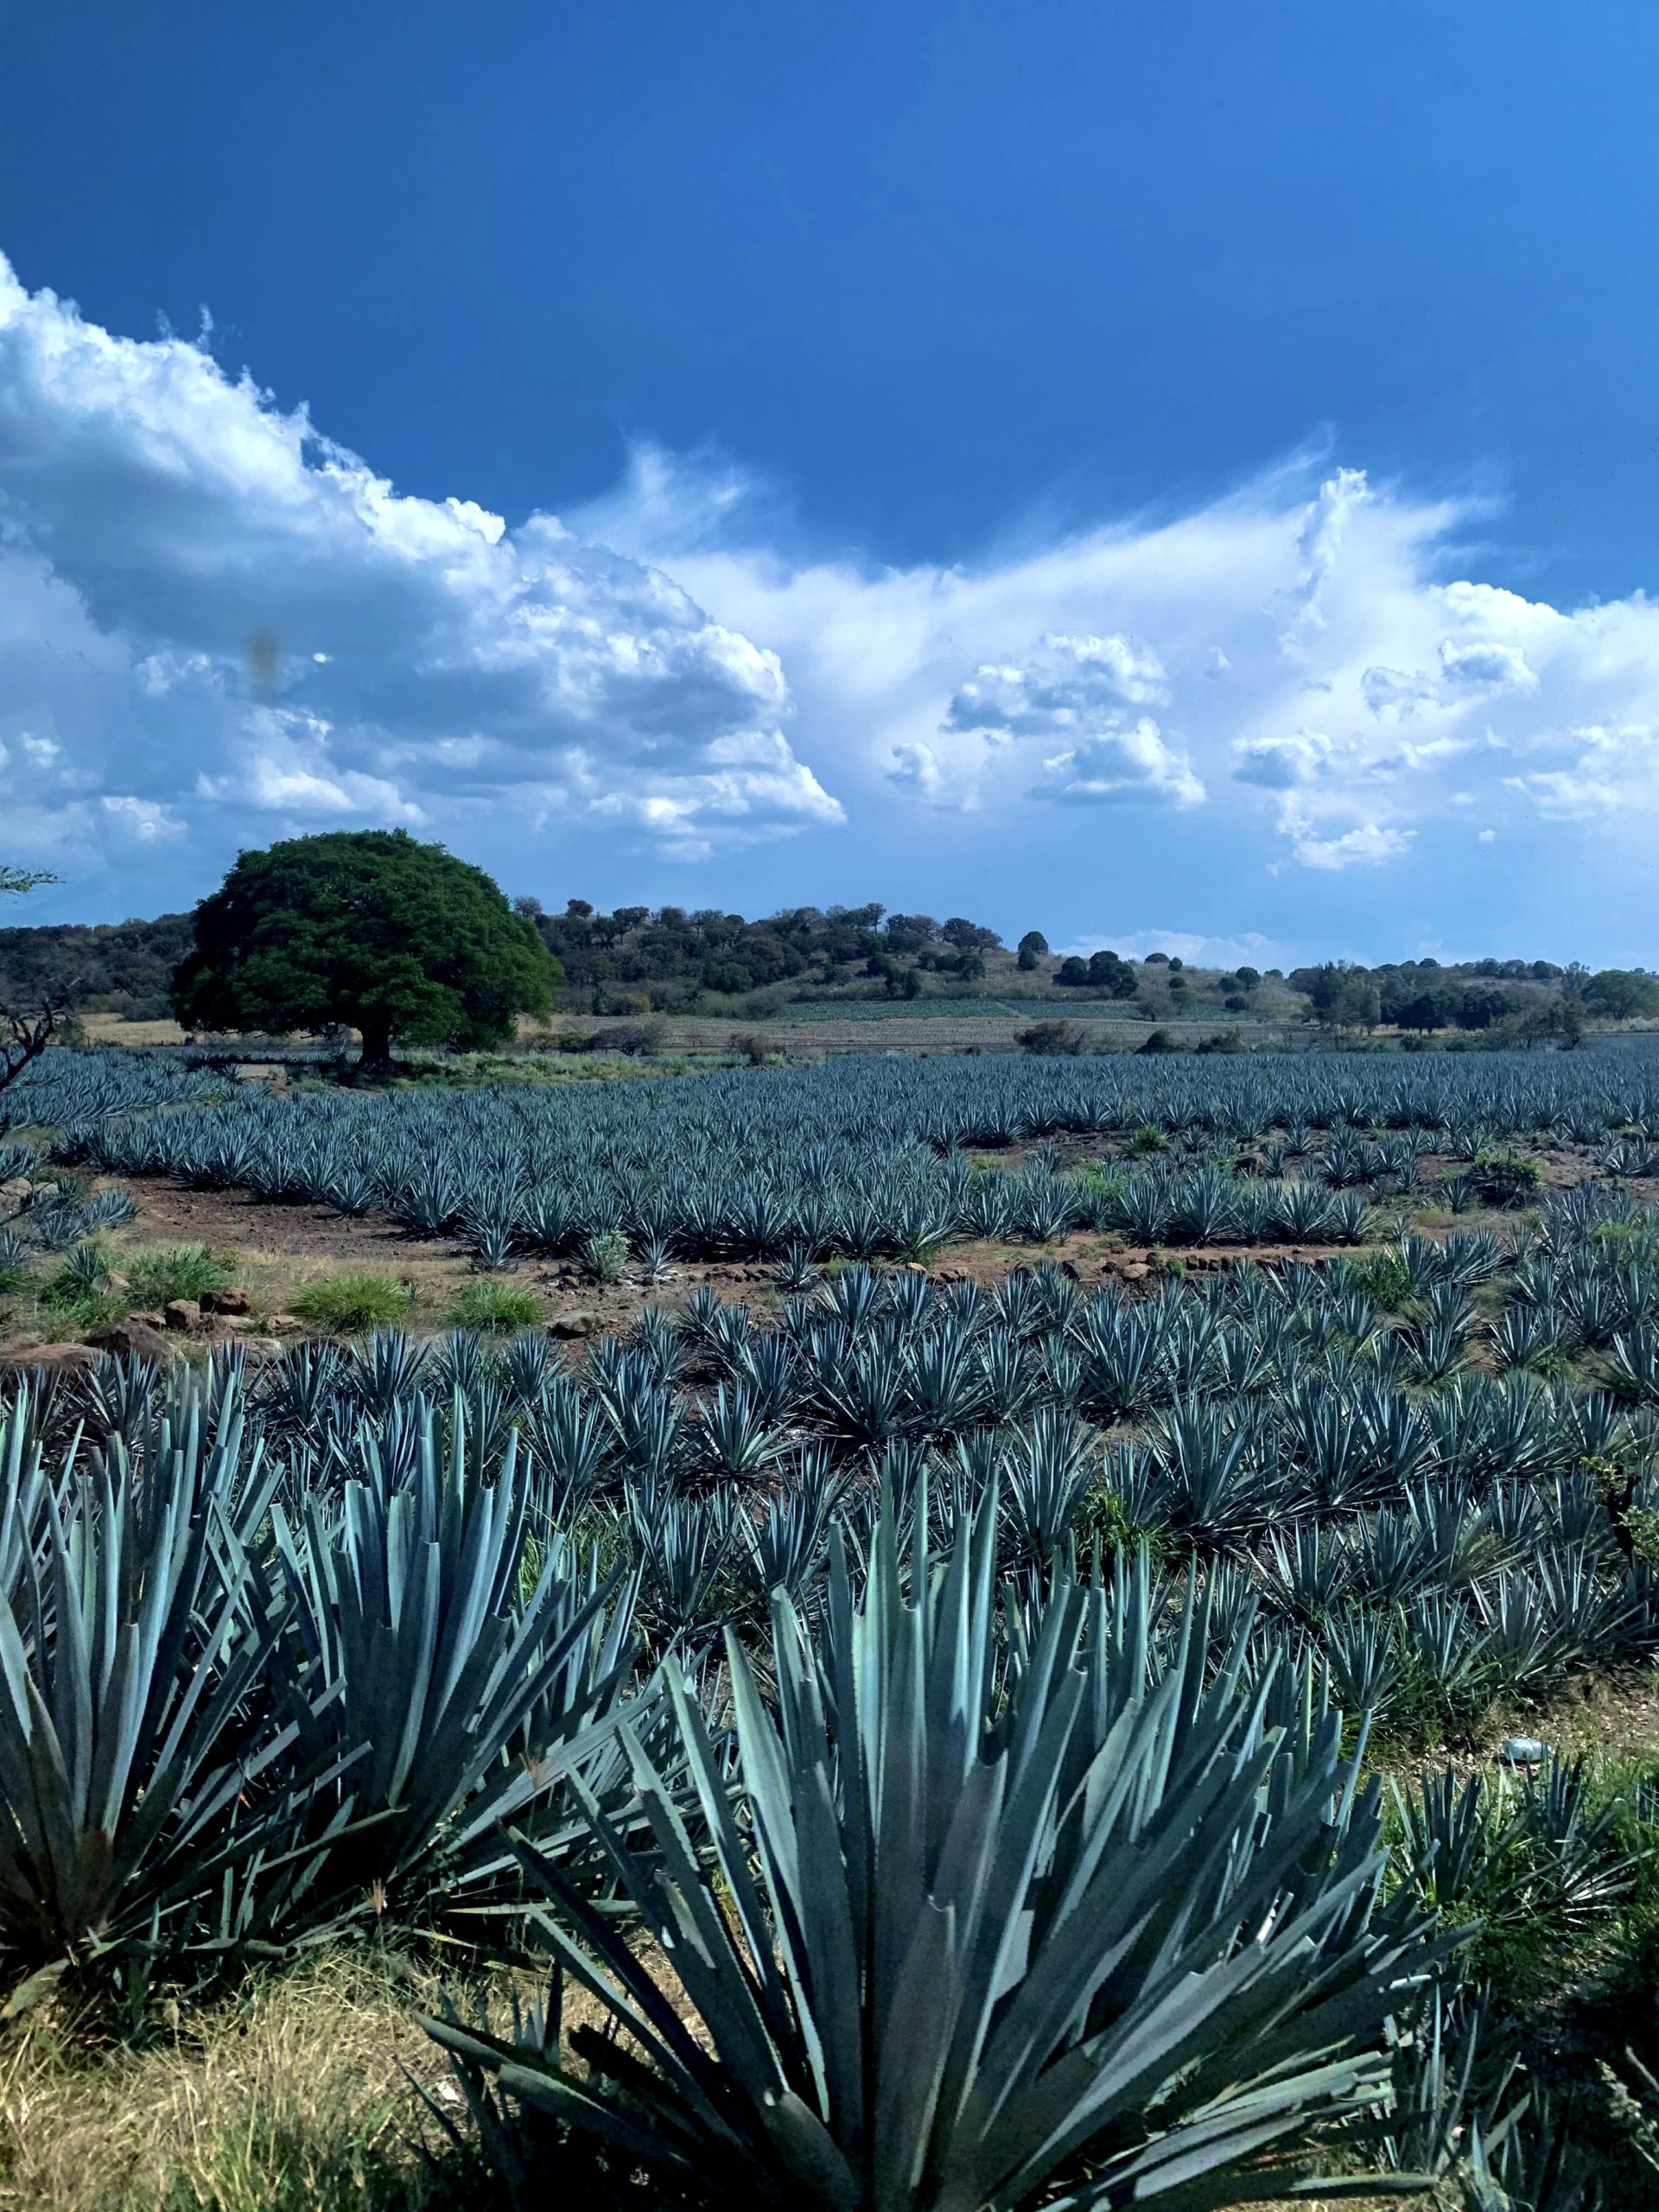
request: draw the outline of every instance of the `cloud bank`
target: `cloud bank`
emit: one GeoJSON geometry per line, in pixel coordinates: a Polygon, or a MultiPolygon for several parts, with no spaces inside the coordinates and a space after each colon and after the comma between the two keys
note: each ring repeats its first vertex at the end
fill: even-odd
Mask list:
{"type": "Polygon", "coordinates": [[[788,685],[776,655],[709,615],[670,576],[537,514],[516,529],[467,499],[401,497],[365,464],[183,340],[137,342],[101,331],[48,291],[29,296],[0,260],[0,757],[12,806],[8,838],[35,854],[83,845],[151,846],[230,820],[240,836],[365,819],[445,827],[479,810],[508,808],[529,827],[553,821],[645,836],[693,855],[731,840],[839,822],[842,810],[790,747],[788,685]]]}
{"type": "Polygon", "coordinates": [[[585,510],[508,522],[464,497],[411,497],[193,343],[111,335],[49,292],[28,293],[0,259],[0,768],[9,858],[102,866],[143,906],[159,869],[207,881],[235,846],[336,823],[403,823],[466,848],[481,831],[532,865],[538,839],[698,861],[779,837],[878,828],[920,850],[936,836],[988,867],[1010,823],[1071,852],[1093,837],[1171,855],[1219,825],[1236,856],[1236,919],[1265,870],[1332,891],[1415,865],[1433,837],[1592,836],[1630,850],[1652,836],[1659,805],[1659,609],[1642,595],[1565,611],[1472,577],[1458,547],[1483,517],[1298,459],[1192,512],[1026,534],[963,564],[896,566],[818,552],[773,492],[728,460],[638,448],[615,490],[585,510]]]}
{"type": "Polygon", "coordinates": [[[1659,608],[1642,594],[1569,612],[1452,573],[1459,537],[1484,518],[1468,505],[1418,500],[1342,469],[1323,481],[1300,461],[1179,518],[1128,521],[1007,548],[973,565],[885,569],[845,560],[787,559],[751,530],[728,468],[711,477],[702,529],[697,527],[699,467],[652,451],[603,505],[611,540],[645,558],[672,548],[676,573],[702,604],[778,652],[795,691],[799,730],[835,768],[851,806],[889,804],[997,816],[1047,802],[1227,819],[1270,866],[1328,875],[1384,868],[1412,854],[1419,831],[1439,823],[1489,840],[1498,821],[1592,820],[1622,838],[1650,834],[1659,807],[1659,608]]]}

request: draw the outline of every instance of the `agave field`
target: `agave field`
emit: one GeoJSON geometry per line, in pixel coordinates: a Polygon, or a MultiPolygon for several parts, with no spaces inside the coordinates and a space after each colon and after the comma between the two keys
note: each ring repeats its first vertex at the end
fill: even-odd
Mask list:
{"type": "Polygon", "coordinates": [[[372,1337],[10,1382],[0,1440],[0,1969],[13,2012],[71,1993],[127,2024],[327,1942],[446,1946],[467,1995],[429,2031],[454,2059],[465,2118],[432,2111],[510,2202],[570,2183],[647,2202],[908,2212],[1250,2202],[1300,2173],[1432,2177],[1455,2202],[1547,2212],[1652,2197],[1659,1786],[1545,1745],[1495,1764],[1497,1736],[1541,1729],[1574,1686],[1659,1657],[1659,1241],[1643,1185],[1659,1169],[1659,1059],[1590,1052],[1182,1062],[873,1061],[558,1091],[271,1094],[142,1054],[51,1055],[9,1093],[8,1175],[48,1153],[81,1181],[19,1209],[11,1249],[90,1250],[131,1205],[114,1179],[162,1176],[464,1236],[481,1272],[620,1237],[664,1300],[573,1360],[546,1338],[372,1337]],[[1079,1228],[1167,1247],[1250,1244],[1265,1263],[1084,1287],[1043,1248],[1079,1228]],[[672,1291],[677,1267],[737,1256],[773,1268],[768,1300],[672,1291]],[[961,1239],[1030,1249],[994,1287],[906,1267],[961,1239]],[[538,2001],[491,2011],[474,1962],[505,1956],[541,1975],[538,2001]],[[1550,2083],[1548,2052],[1578,2037],[1584,2063],[1550,2083]]]}

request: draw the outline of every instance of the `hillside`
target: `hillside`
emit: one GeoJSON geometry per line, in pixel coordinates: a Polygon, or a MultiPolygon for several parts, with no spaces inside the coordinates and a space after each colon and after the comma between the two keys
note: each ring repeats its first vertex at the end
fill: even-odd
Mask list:
{"type": "MultiPolygon", "coordinates": [[[[1074,1017],[1240,1025],[1314,1021],[1334,1030],[1492,1033],[1525,1039],[1567,1033],[1583,1022],[1659,1018],[1659,980],[1644,970],[1590,970],[1580,964],[1491,957],[1451,964],[1428,958],[1367,968],[1334,961],[1291,970],[1201,968],[1156,951],[1134,961],[1109,950],[1061,957],[1033,930],[1011,949],[994,930],[965,918],[888,912],[880,906],[796,907],[757,920],[714,909],[626,906],[607,914],[577,899],[556,913],[527,897],[518,901],[562,963],[567,981],[557,1007],[563,1014],[808,1019],[968,1014],[979,1006],[1074,1017]]],[[[48,993],[76,1009],[135,1022],[165,1017],[171,969],[189,943],[189,916],[167,913],[151,921],[0,929],[0,1004],[30,1004],[48,993]]]]}

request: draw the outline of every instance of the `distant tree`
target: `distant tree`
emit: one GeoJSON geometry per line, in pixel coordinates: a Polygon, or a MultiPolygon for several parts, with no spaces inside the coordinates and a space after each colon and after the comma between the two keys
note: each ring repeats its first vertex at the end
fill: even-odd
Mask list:
{"type": "Polygon", "coordinates": [[[1342,962],[1330,962],[1312,969],[1295,970],[1291,981],[1307,995],[1313,1016],[1321,1024],[1332,1028],[1373,1027],[1382,1017],[1381,990],[1366,969],[1342,962]]]}
{"type": "Polygon", "coordinates": [[[1058,984],[1070,988],[1087,987],[1090,981],[1088,963],[1078,956],[1069,956],[1062,961],[1055,979],[1058,984]]]}
{"type": "MultiPolygon", "coordinates": [[[[0,1091],[10,1086],[45,1049],[60,1030],[67,1010],[66,1004],[49,992],[36,1001],[10,1001],[0,1005],[0,1091]]],[[[35,888],[59,880],[48,871],[24,869],[0,862],[0,894],[23,895],[35,888]]]]}
{"type": "Polygon", "coordinates": [[[1016,965],[1020,970],[1029,973],[1036,969],[1041,957],[1048,954],[1050,948],[1046,938],[1040,931],[1032,930],[1023,935],[1018,943],[1016,965]]]}
{"type": "Polygon", "coordinates": [[[175,970],[172,999],[180,1020],[193,1027],[285,1031],[352,1025],[361,1033],[363,1067],[377,1071],[389,1064],[393,1041],[477,1048],[507,1039],[518,1014],[544,1014],[563,974],[532,922],[515,912],[486,873],[401,831],[327,832],[241,855],[219,890],[200,903],[194,916],[194,946],[175,970]]]}
{"type": "Polygon", "coordinates": [[[1001,941],[997,933],[962,917],[952,917],[946,920],[939,932],[944,942],[959,950],[989,950],[1000,948],[1001,941]]]}
{"type": "Polygon", "coordinates": [[[1103,949],[1091,955],[1088,963],[1088,976],[1090,985],[1115,999],[1126,999],[1133,996],[1138,986],[1135,969],[1113,950],[1103,949]]]}
{"type": "Polygon", "coordinates": [[[1251,991],[1259,985],[1262,980],[1261,973],[1255,968],[1248,964],[1241,964],[1235,972],[1235,980],[1241,988],[1251,991]]]}
{"type": "Polygon", "coordinates": [[[1572,1049],[1581,1043],[1585,1027],[1583,1009],[1578,1001],[1557,997],[1533,1004],[1511,1015],[1503,1026],[1504,1039],[1518,1043],[1529,1049],[1539,1042],[1557,1041],[1563,1049],[1572,1049]]]}
{"type": "Polygon", "coordinates": [[[1659,979],[1642,971],[1608,969],[1588,976],[1580,994],[1583,1006],[1590,1014],[1609,1020],[1649,1018],[1659,1014],[1659,979]]]}

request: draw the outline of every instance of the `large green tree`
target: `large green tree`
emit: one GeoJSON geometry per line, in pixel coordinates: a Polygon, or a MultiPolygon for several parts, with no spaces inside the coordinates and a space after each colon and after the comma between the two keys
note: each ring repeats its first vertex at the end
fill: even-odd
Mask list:
{"type": "Polygon", "coordinates": [[[401,831],[330,832],[241,855],[219,890],[201,902],[193,918],[194,944],[174,973],[172,1000],[179,1020],[190,1027],[283,1031],[350,1025],[360,1032],[364,1067],[385,1067],[395,1042],[478,1049],[505,1039],[518,1014],[543,1014],[563,973],[530,920],[516,913],[487,874],[401,831]]]}

